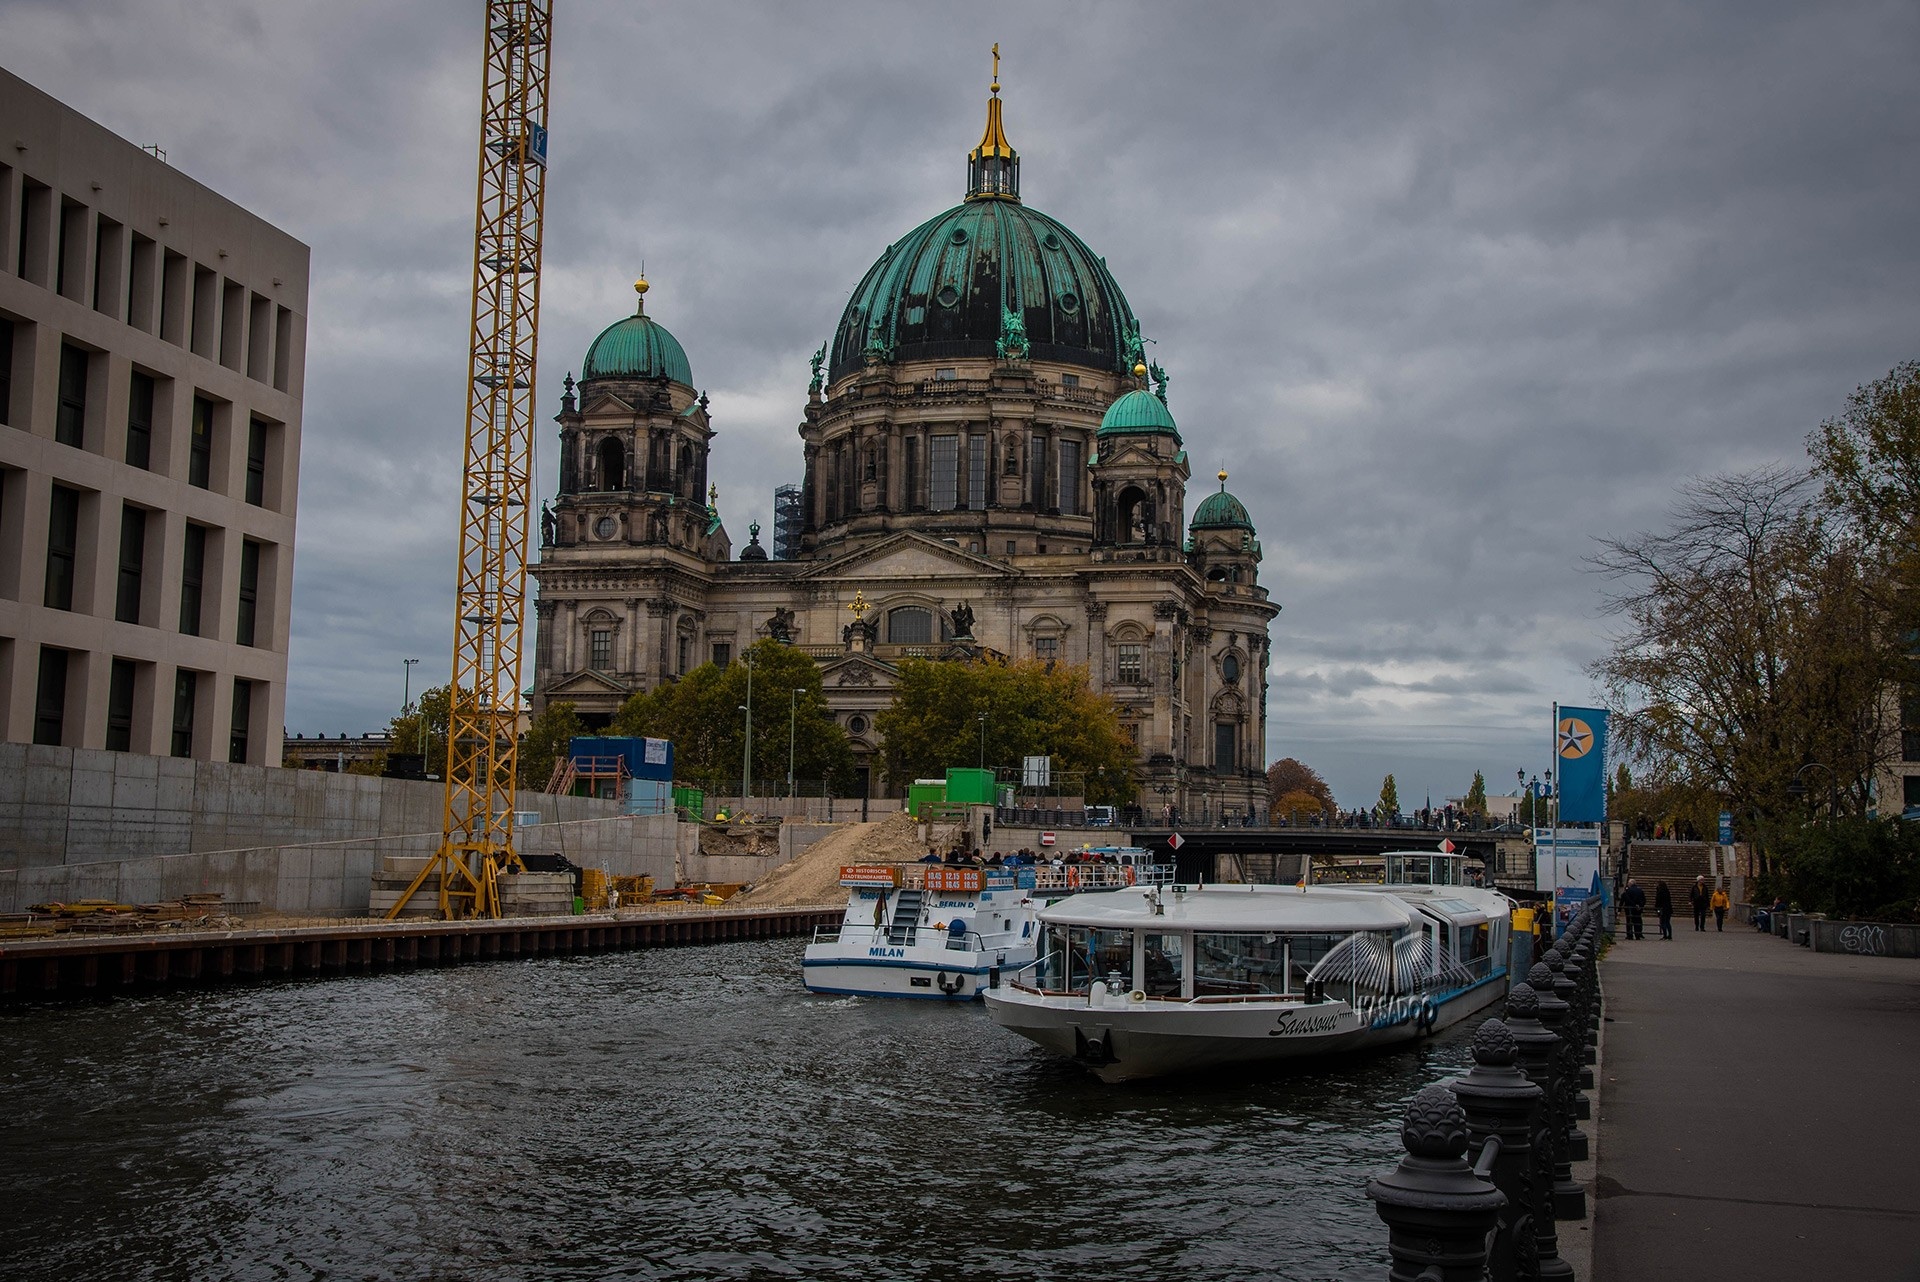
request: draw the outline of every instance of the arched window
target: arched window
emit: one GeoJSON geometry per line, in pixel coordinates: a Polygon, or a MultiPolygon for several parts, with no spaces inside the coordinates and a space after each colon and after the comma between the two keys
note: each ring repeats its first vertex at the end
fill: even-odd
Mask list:
{"type": "Polygon", "coordinates": [[[626,489],[626,452],[623,444],[618,438],[610,436],[603,439],[598,446],[598,455],[600,471],[600,489],[605,492],[626,489]]]}
{"type": "Polygon", "coordinates": [[[695,466],[694,451],[691,444],[683,444],[680,453],[680,464],[677,490],[684,496],[697,497],[694,491],[698,481],[695,466]]]}
{"type": "Polygon", "coordinates": [[[1120,543],[1151,542],[1151,504],[1144,492],[1136,486],[1129,486],[1122,490],[1116,501],[1117,527],[1114,534],[1115,541],[1120,543]]]}
{"type": "Polygon", "coordinates": [[[933,641],[933,623],[931,611],[923,607],[903,606],[887,611],[887,642],[893,644],[924,644],[933,641]]]}

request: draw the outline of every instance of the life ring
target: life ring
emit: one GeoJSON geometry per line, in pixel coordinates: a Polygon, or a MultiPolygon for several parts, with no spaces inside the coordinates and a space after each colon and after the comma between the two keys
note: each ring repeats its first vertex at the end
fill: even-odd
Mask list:
{"type": "Polygon", "coordinates": [[[1067,888],[1077,888],[1079,884],[1079,872],[1077,867],[1069,864],[1065,869],[1065,880],[1067,888]]]}
{"type": "Polygon", "coordinates": [[[1135,885],[1136,879],[1136,872],[1133,866],[1125,866],[1124,873],[1125,883],[1129,886],[1135,885]]]}
{"type": "Polygon", "coordinates": [[[1423,1035],[1430,1034],[1433,1030],[1437,1021],[1437,1011],[1429,998],[1423,998],[1416,1012],[1415,1019],[1417,1031],[1423,1035]]]}

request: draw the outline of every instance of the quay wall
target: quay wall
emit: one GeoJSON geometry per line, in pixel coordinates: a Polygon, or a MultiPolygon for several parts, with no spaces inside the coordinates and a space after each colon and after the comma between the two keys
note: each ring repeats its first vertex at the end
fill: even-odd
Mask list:
{"type": "MultiPolygon", "coordinates": [[[[442,825],[444,789],[439,783],[28,744],[0,743],[0,871],[204,852],[223,852],[438,832],[442,825]]],[[[618,816],[620,804],[609,800],[524,793],[517,802],[522,810],[540,812],[543,824],[618,816]]]]}
{"type": "MultiPolygon", "coordinates": [[[[425,858],[436,852],[440,839],[437,814],[434,829],[422,832],[38,866],[0,870],[0,913],[18,913],[35,903],[93,898],[125,903],[157,902],[195,893],[218,892],[252,910],[309,916],[365,916],[369,908],[372,875],[387,858],[425,858]]],[[[753,880],[775,861],[734,856],[704,857],[697,852],[697,830],[669,816],[624,816],[534,826],[523,830],[522,853],[561,853],[578,866],[602,869],[614,875],[651,875],[662,887],[686,880],[716,882],[753,880]]]]}

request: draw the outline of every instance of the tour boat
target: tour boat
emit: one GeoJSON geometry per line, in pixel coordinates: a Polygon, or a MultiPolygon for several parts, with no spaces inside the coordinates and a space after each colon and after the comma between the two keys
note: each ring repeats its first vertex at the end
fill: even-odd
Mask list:
{"type": "Polygon", "coordinates": [[[849,865],[841,868],[840,884],[850,890],[843,923],[817,930],[803,957],[803,979],[810,992],[828,994],[968,1001],[999,985],[1002,977],[1033,962],[1037,955],[1038,911],[1047,904],[1072,895],[1170,885],[1172,866],[1152,864],[1145,849],[1109,847],[1076,852],[1081,861],[1007,866],[912,864],[849,865]]]}
{"type": "Polygon", "coordinates": [[[1439,1032],[1504,997],[1511,901],[1497,892],[1464,884],[1460,856],[1423,852],[1386,854],[1386,884],[1277,887],[1260,885],[1164,886],[1078,895],[1041,909],[1037,959],[983,995],[995,1023],[1081,1064],[1107,1082],[1377,1048],[1439,1032]]]}

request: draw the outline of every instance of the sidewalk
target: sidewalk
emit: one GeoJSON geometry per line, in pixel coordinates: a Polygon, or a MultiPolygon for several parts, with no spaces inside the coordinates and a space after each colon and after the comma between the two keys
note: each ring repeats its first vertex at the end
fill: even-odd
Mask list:
{"type": "Polygon", "coordinates": [[[1647,941],[1617,941],[1601,965],[1608,1022],[1600,1104],[1593,1277],[1600,1282],[1637,1282],[1662,1277],[1756,1279],[1820,1277],[1920,1280],[1920,961],[1816,954],[1730,922],[1725,933],[1695,933],[1689,916],[1676,916],[1674,941],[1661,942],[1649,911],[1647,941]]]}

